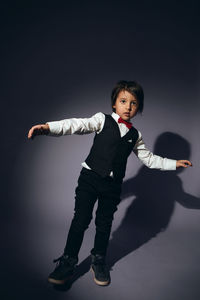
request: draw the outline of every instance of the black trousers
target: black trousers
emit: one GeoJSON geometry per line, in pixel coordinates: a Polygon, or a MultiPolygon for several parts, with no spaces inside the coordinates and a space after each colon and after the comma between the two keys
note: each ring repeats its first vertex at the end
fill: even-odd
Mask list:
{"type": "Polygon", "coordinates": [[[75,191],[75,203],[74,216],[69,231],[65,248],[64,253],[70,256],[78,258],[78,254],[83,240],[85,230],[87,229],[92,219],[94,206],[98,198],[98,205],[95,218],[96,232],[94,242],[94,246],[90,253],[97,254],[106,255],[114,213],[117,211],[117,207],[120,201],[121,188],[122,180],[118,181],[109,176],[105,178],[102,177],[93,171],[85,168],[82,168],[78,181],[78,185],[75,191]]]}

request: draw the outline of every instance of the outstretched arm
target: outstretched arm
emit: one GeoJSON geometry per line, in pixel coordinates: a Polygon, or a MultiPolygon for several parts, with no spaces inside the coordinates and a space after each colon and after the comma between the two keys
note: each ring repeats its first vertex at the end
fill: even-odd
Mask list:
{"type": "Polygon", "coordinates": [[[138,130],[139,135],[138,139],[134,147],[133,151],[140,160],[148,167],[153,169],[168,170],[176,170],[176,168],[181,167],[185,167],[192,166],[191,162],[187,160],[178,160],[166,158],[153,154],[146,146],[143,140],[141,133],[138,130]]]}
{"type": "Polygon", "coordinates": [[[29,131],[28,136],[29,140],[31,138],[33,139],[35,135],[47,134],[51,136],[57,136],[76,134],[86,134],[90,133],[95,132],[99,133],[102,129],[105,121],[105,116],[103,113],[99,112],[89,118],[76,118],[66,119],[58,121],[47,122],[46,124],[42,124],[33,126],[29,131]]]}

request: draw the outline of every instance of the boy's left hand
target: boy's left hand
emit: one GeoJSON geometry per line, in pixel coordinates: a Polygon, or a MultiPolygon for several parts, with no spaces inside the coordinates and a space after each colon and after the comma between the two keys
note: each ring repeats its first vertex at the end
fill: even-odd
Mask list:
{"type": "Polygon", "coordinates": [[[177,169],[178,167],[182,167],[187,168],[188,166],[192,166],[192,163],[190,161],[186,160],[178,160],[177,159],[176,164],[177,169]]]}

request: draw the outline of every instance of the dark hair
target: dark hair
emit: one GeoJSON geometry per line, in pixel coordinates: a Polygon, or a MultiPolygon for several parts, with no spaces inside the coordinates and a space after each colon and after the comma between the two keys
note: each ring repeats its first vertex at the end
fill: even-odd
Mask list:
{"type": "Polygon", "coordinates": [[[119,92],[123,91],[123,90],[127,91],[137,98],[137,99],[139,103],[138,112],[142,113],[144,104],[144,93],[142,88],[138,83],[134,81],[131,81],[119,80],[116,85],[113,89],[111,95],[111,101],[112,109],[115,113],[115,108],[114,110],[113,105],[115,105],[119,92]]]}

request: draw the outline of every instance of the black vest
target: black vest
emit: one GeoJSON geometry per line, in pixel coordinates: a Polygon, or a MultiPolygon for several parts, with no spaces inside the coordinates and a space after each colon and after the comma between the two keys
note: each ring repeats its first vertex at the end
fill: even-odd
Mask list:
{"type": "Polygon", "coordinates": [[[111,115],[105,115],[105,121],[103,129],[100,133],[95,135],[92,147],[88,156],[85,161],[90,168],[97,173],[103,177],[109,176],[110,172],[113,171],[114,178],[121,180],[125,175],[127,160],[138,138],[138,131],[133,127],[129,130],[125,136],[121,137],[120,132],[118,125],[111,115]]]}

